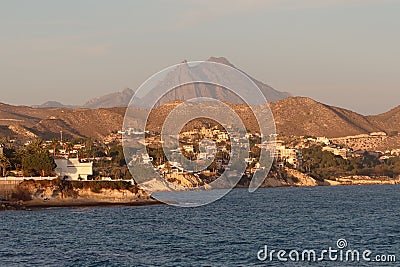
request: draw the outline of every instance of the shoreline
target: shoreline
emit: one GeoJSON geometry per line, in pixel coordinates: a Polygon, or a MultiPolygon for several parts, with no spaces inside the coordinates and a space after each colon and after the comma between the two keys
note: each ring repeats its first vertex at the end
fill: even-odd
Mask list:
{"type": "Polygon", "coordinates": [[[6,201],[0,202],[1,206],[0,211],[15,210],[24,210],[39,209],[52,208],[87,207],[100,207],[123,206],[143,206],[162,205],[166,203],[153,199],[149,200],[127,201],[116,202],[114,201],[101,201],[84,199],[72,200],[71,199],[63,200],[58,199],[45,201],[41,199],[33,199],[35,200],[23,201],[6,201]]]}
{"type": "MultiPolygon", "coordinates": [[[[82,198],[80,199],[51,199],[47,200],[39,199],[35,199],[27,201],[0,201],[0,211],[17,210],[25,210],[40,209],[51,208],[96,207],[128,206],[142,206],[165,205],[169,203],[152,198],[150,199],[137,200],[133,201],[110,201],[104,200],[86,199],[82,198]]],[[[377,186],[384,185],[388,186],[390,185],[395,186],[400,184],[398,183],[384,183],[347,183],[329,184],[313,186],[301,185],[266,186],[261,188],[287,188],[316,187],[325,187],[358,186],[377,186]]],[[[243,189],[249,187],[243,186],[237,186],[232,189],[243,189]]],[[[188,192],[186,191],[175,191],[178,192],[188,192]]]]}
{"type": "Polygon", "coordinates": [[[44,201],[44,200],[38,199],[23,202],[24,206],[28,208],[64,207],[78,207],[109,206],[141,206],[154,205],[165,204],[162,202],[154,199],[148,200],[126,201],[107,201],[101,200],[79,199],[75,199],[77,200],[72,199],[62,200],[61,199],[44,201]]]}

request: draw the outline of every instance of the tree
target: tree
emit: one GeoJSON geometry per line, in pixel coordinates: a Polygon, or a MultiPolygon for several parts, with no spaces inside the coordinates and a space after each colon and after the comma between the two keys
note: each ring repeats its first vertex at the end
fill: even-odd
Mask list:
{"type": "Polygon", "coordinates": [[[69,158],[71,152],[73,149],[74,145],[70,142],[66,143],[66,151],[68,155],[69,158]]]}
{"type": "Polygon", "coordinates": [[[155,156],[156,162],[157,165],[161,165],[163,161],[165,156],[164,155],[163,149],[161,148],[157,148],[155,152],[155,156]]]}
{"type": "Polygon", "coordinates": [[[0,157],[0,166],[2,170],[2,176],[5,177],[6,175],[7,167],[8,169],[11,165],[10,161],[9,160],[5,155],[1,154],[0,157]]]}
{"type": "Polygon", "coordinates": [[[50,155],[47,149],[43,148],[43,140],[37,139],[27,146],[21,153],[21,159],[22,167],[25,173],[29,175],[38,175],[45,176],[45,174],[49,174],[55,169],[56,165],[53,158],[50,155]]]}
{"type": "Polygon", "coordinates": [[[213,172],[215,172],[218,167],[217,163],[215,161],[211,162],[211,164],[206,168],[209,170],[213,172]]]}
{"type": "Polygon", "coordinates": [[[172,169],[172,166],[170,162],[168,161],[166,161],[165,166],[166,170],[167,168],[167,173],[170,174],[172,169]]]}
{"type": "Polygon", "coordinates": [[[111,171],[111,173],[114,178],[114,180],[118,180],[121,179],[121,172],[120,168],[116,167],[114,167],[111,171]]]}
{"type": "Polygon", "coordinates": [[[0,140],[0,147],[5,147],[5,146],[7,143],[7,138],[3,137],[1,137],[0,140]]]}
{"type": "Polygon", "coordinates": [[[117,165],[121,167],[125,165],[126,165],[123,149],[123,147],[119,145],[115,146],[114,146],[110,149],[109,154],[112,158],[112,161],[117,164],[117,165]]]}
{"type": "Polygon", "coordinates": [[[94,157],[93,148],[93,142],[91,138],[88,138],[85,143],[85,146],[87,158],[89,158],[94,157]]]}
{"type": "Polygon", "coordinates": [[[53,156],[55,156],[57,151],[58,141],[59,140],[55,138],[50,142],[52,142],[53,152],[53,156]]]}

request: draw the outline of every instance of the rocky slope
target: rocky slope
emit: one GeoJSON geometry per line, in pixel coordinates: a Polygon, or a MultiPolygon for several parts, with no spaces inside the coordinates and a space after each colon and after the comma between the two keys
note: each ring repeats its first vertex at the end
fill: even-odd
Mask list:
{"type": "Polygon", "coordinates": [[[293,97],[274,103],[269,104],[274,115],[278,133],[286,135],[307,135],[333,137],[345,136],[384,130],[386,127],[385,123],[380,125],[371,121],[369,118],[351,111],[344,109],[323,104],[309,98],[301,97],[293,97]]]}
{"type": "Polygon", "coordinates": [[[116,108],[110,109],[99,109],[95,110],[83,109],[51,108],[45,108],[41,109],[22,106],[13,106],[4,104],[0,104],[0,136],[16,136],[23,139],[38,137],[49,139],[60,136],[62,130],[65,138],[90,137],[97,139],[101,139],[108,135],[113,131],[121,130],[125,109],[120,109],[116,108]]]}
{"type": "Polygon", "coordinates": [[[400,106],[397,107],[385,113],[377,115],[367,117],[368,119],[369,120],[380,128],[385,129],[388,133],[393,132],[400,132],[400,106]]]}
{"type": "MultiPolygon", "coordinates": [[[[335,137],[362,134],[378,131],[384,131],[388,133],[395,131],[400,131],[400,107],[383,114],[372,116],[364,116],[348,110],[323,104],[309,98],[299,97],[291,97],[269,104],[276,123],[277,133],[284,135],[305,135],[335,137]]],[[[94,110],[86,109],[48,108],[40,109],[22,106],[15,106],[0,104],[0,136],[16,136],[27,139],[38,136],[46,139],[59,136],[59,132],[63,131],[65,137],[91,137],[100,140],[114,131],[121,130],[126,109],[122,107],[118,108],[98,109],[94,110]]],[[[160,130],[164,120],[172,109],[180,103],[176,101],[159,107],[152,111],[147,127],[152,130],[160,130]]],[[[245,105],[229,104],[243,120],[245,125],[252,131],[257,130],[254,118],[249,107],[245,105]]],[[[144,120],[146,111],[141,109],[134,109],[133,126],[144,120]]],[[[265,109],[267,106],[258,106],[259,109],[265,109]]],[[[395,135],[393,143],[400,137],[395,135]]]]}

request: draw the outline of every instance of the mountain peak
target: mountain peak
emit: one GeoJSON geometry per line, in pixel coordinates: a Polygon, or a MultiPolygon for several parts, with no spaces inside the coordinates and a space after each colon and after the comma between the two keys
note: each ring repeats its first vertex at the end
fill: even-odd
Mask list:
{"type": "Polygon", "coordinates": [[[213,56],[208,59],[207,60],[207,61],[214,62],[222,64],[233,67],[236,67],[233,64],[229,62],[229,60],[224,57],[213,57],[213,56]]]}
{"type": "Polygon", "coordinates": [[[135,91],[129,88],[126,88],[120,93],[125,94],[133,94],[134,92],[135,91]]]}

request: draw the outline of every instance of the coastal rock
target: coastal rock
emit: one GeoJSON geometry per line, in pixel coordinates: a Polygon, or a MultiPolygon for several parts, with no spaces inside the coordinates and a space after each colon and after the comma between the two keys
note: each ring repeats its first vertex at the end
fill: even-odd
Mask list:
{"type": "Polygon", "coordinates": [[[318,186],[319,184],[315,179],[308,175],[294,169],[286,168],[285,169],[286,171],[289,176],[295,177],[295,180],[291,179],[293,184],[294,184],[297,186],[318,186]]]}
{"type": "Polygon", "coordinates": [[[26,180],[20,183],[12,195],[12,199],[16,201],[23,201],[26,206],[71,206],[88,204],[93,205],[97,203],[104,204],[123,204],[141,201],[152,201],[152,197],[136,185],[132,185],[126,181],[68,181],[56,179],[54,180],[26,180]]]}

